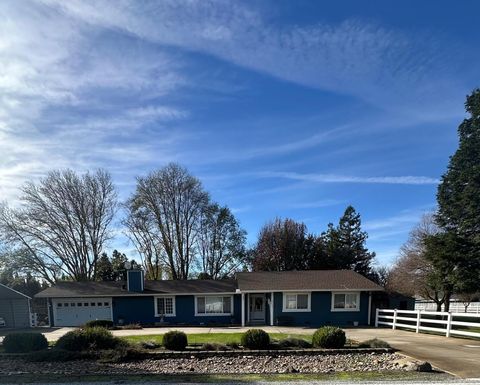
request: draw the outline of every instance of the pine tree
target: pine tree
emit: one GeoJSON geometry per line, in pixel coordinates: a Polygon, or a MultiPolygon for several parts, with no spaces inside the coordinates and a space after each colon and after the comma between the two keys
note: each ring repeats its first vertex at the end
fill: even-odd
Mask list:
{"type": "Polygon", "coordinates": [[[360,215],[352,206],[348,206],[339,221],[339,225],[335,227],[330,223],[328,229],[323,235],[329,262],[332,267],[338,269],[351,269],[363,275],[368,276],[371,272],[371,264],[375,256],[375,252],[369,252],[365,244],[368,237],[367,233],[361,229],[361,220],[360,215]]]}
{"type": "Polygon", "coordinates": [[[97,261],[96,268],[95,280],[100,281],[113,281],[114,279],[114,272],[112,264],[106,253],[104,252],[97,261]]]}
{"type": "Polygon", "coordinates": [[[116,250],[115,249],[112,253],[111,261],[113,272],[113,280],[126,279],[125,274],[125,264],[128,260],[127,256],[123,253],[120,252],[116,250]]]}
{"type": "Polygon", "coordinates": [[[471,95],[467,96],[465,107],[470,116],[461,123],[458,129],[459,141],[459,146],[454,155],[450,158],[450,162],[438,188],[437,198],[438,204],[437,222],[446,235],[442,235],[443,238],[431,243],[431,247],[435,250],[439,244],[450,248],[448,253],[430,253],[440,267],[455,269],[457,280],[453,283],[456,291],[470,292],[478,290],[480,286],[478,278],[480,274],[480,89],[476,89],[471,95]]]}

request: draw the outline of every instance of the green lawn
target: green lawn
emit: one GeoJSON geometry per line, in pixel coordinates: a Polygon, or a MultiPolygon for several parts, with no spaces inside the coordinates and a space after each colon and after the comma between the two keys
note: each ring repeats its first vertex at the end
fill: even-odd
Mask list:
{"type": "MultiPolygon", "coordinates": [[[[225,344],[230,343],[240,343],[241,339],[242,333],[201,333],[197,334],[187,334],[189,345],[197,345],[205,343],[211,343],[213,342],[225,344]]],[[[160,344],[162,343],[163,334],[156,335],[143,335],[120,337],[132,343],[138,343],[146,341],[153,341],[160,344]]],[[[278,340],[292,337],[293,338],[299,338],[311,342],[313,336],[309,335],[290,334],[282,333],[270,333],[270,338],[273,340],[278,340]]]]}

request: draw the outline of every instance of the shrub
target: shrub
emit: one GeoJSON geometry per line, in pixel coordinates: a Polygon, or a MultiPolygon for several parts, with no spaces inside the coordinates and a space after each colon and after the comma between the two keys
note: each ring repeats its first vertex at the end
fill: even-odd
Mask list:
{"type": "Polygon", "coordinates": [[[230,350],[229,346],[219,343],[205,343],[201,346],[201,350],[208,351],[225,351],[230,350]]]}
{"type": "Polygon", "coordinates": [[[114,324],[112,321],[108,320],[90,320],[92,321],[88,321],[84,326],[86,328],[101,327],[106,328],[108,329],[113,328],[114,324]]]}
{"type": "Polygon", "coordinates": [[[278,341],[278,346],[280,349],[291,348],[309,348],[312,346],[309,342],[299,338],[287,338],[282,340],[278,341]]]}
{"type": "Polygon", "coordinates": [[[342,329],[335,327],[330,326],[326,326],[319,329],[313,334],[312,343],[314,347],[317,347],[331,349],[335,349],[342,348],[346,342],[346,338],[345,333],[342,329]]]}
{"type": "Polygon", "coordinates": [[[258,350],[263,349],[267,349],[270,344],[270,336],[264,330],[258,329],[250,329],[243,334],[241,338],[241,344],[245,347],[249,349],[254,349],[258,350]]]}
{"type": "Polygon", "coordinates": [[[3,344],[6,353],[24,353],[37,351],[48,348],[48,342],[44,335],[40,333],[12,333],[4,337],[3,344]]]}
{"type": "Polygon", "coordinates": [[[145,353],[142,349],[137,346],[126,344],[121,344],[114,349],[104,350],[100,352],[99,357],[99,362],[105,362],[112,363],[130,361],[140,359],[145,357],[145,353]]]}
{"type": "Polygon", "coordinates": [[[171,331],[164,334],[162,343],[165,348],[169,350],[184,350],[186,347],[188,343],[187,337],[185,333],[180,331],[171,331]]]}
{"type": "Polygon", "coordinates": [[[139,330],[144,328],[138,323],[129,323],[131,324],[124,325],[119,327],[119,329],[124,330],[139,330]]]}
{"type": "Polygon", "coordinates": [[[88,327],[90,328],[75,330],[67,333],[59,339],[55,345],[56,348],[71,351],[83,351],[91,349],[97,350],[112,349],[124,343],[123,341],[118,338],[113,336],[111,332],[102,327],[88,327]]]}
{"type": "Polygon", "coordinates": [[[376,338],[361,342],[358,346],[360,348],[390,348],[390,345],[386,342],[382,340],[376,338]]]}

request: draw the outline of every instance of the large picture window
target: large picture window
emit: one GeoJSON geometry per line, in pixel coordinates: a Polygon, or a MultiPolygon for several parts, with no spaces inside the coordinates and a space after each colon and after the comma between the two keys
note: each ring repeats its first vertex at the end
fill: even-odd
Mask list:
{"type": "Polygon", "coordinates": [[[283,312],[306,312],[310,311],[310,304],[311,302],[310,293],[284,293],[283,300],[283,312]]]}
{"type": "Polygon", "coordinates": [[[360,307],[360,295],[357,291],[356,293],[332,293],[332,311],[358,311],[360,307]]]}
{"type": "Polygon", "coordinates": [[[160,316],[175,316],[175,297],[171,296],[164,296],[160,297],[155,297],[155,316],[159,317],[160,316]]]}
{"type": "Polygon", "coordinates": [[[229,315],[233,314],[232,296],[197,296],[196,299],[196,315],[229,315]]]}

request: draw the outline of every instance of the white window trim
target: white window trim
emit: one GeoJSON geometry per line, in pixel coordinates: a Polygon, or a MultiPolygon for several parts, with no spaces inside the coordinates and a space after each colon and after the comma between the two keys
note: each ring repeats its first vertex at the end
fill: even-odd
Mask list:
{"type": "Polygon", "coordinates": [[[331,312],[359,312],[360,310],[360,292],[344,291],[335,291],[337,292],[332,292],[331,301],[331,312]],[[334,298],[336,294],[355,294],[357,297],[357,306],[355,309],[349,308],[335,308],[334,305],[334,298]]]}
{"type": "Polygon", "coordinates": [[[158,303],[157,299],[160,298],[170,298],[172,299],[172,303],[173,313],[171,314],[163,314],[164,318],[165,317],[175,317],[176,315],[176,297],[174,296],[167,296],[161,295],[163,296],[155,296],[154,299],[155,317],[161,317],[163,315],[162,314],[159,314],[158,307],[158,303]]]}
{"type": "Polygon", "coordinates": [[[311,312],[311,292],[284,292],[283,295],[282,312],[311,312]],[[308,296],[307,303],[307,309],[287,309],[286,306],[286,296],[289,295],[306,295],[308,296]]]}
{"type": "Polygon", "coordinates": [[[199,295],[194,297],[195,315],[196,316],[202,317],[221,316],[232,316],[234,313],[234,306],[233,295],[221,295],[214,294],[210,295],[199,295]],[[198,313],[198,308],[197,299],[199,298],[203,298],[206,297],[229,297],[230,299],[231,304],[230,309],[231,307],[231,312],[229,313],[198,313]]]}

